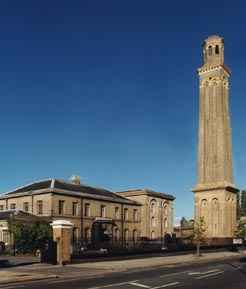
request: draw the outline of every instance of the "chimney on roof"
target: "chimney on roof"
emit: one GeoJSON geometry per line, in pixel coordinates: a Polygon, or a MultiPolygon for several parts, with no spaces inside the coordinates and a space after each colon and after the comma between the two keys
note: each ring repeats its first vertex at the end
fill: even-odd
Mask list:
{"type": "Polygon", "coordinates": [[[73,184],[80,185],[81,181],[80,183],[80,176],[73,175],[70,179],[70,182],[73,184]]]}

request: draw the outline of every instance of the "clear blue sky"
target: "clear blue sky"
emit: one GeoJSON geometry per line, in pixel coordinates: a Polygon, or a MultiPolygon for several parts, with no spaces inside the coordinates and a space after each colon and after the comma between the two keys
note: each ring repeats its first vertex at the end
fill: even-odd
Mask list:
{"type": "Polygon", "coordinates": [[[1,139],[0,162],[0,191],[5,191],[35,180],[52,177],[67,179],[73,174],[81,175],[82,182],[115,190],[135,188],[148,188],[173,194],[177,197],[175,204],[176,216],[193,216],[193,196],[191,189],[196,181],[196,161],[198,114],[198,86],[196,70],[201,65],[201,43],[209,34],[219,34],[225,38],[226,63],[232,69],[231,104],[235,182],[239,188],[246,187],[246,119],[245,70],[246,64],[245,1],[146,1],[142,0],[120,1],[94,0],[72,1],[52,0],[32,1],[0,1],[0,123],[1,139]]]}

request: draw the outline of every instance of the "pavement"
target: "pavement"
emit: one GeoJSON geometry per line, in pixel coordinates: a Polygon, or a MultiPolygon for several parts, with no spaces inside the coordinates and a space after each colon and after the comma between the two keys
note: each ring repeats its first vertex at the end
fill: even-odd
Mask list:
{"type": "Polygon", "coordinates": [[[17,256],[7,256],[4,255],[0,256],[0,269],[3,268],[20,266],[29,265],[33,264],[38,263],[40,262],[38,257],[35,257],[31,255],[17,256]]]}
{"type": "MultiPolygon", "coordinates": [[[[69,288],[78,289],[138,289],[142,288],[153,289],[169,288],[178,289],[182,288],[185,289],[246,289],[246,263],[240,263],[239,258],[227,257],[216,261],[212,259],[198,263],[194,262],[187,264],[183,263],[174,265],[167,265],[159,267],[149,268],[147,266],[143,269],[128,270],[106,274],[98,275],[91,278],[88,276],[77,277],[68,275],[62,277],[50,279],[36,280],[29,282],[22,282],[7,284],[0,284],[0,289],[15,289],[19,288],[30,289],[65,289],[69,288]]],[[[73,265],[66,267],[67,268],[73,268],[73,265]]]]}
{"type": "MultiPolygon", "coordinates": [[[[57,265],[55,266],[47,264],[33,263],[32,265],[18,266],[6,269],[0,269],[0,289],[4,285],[8,284],[18,285],[23,284],[26,282],[30,282],[24,287],[29,288],[33,282],[43,281],[49,284],[61,284],[68,281],[79,280],[93,280],[107,277],[110,278],[116,274],[130,274],[144,272],[147,270],[148,272],[157,270],[161,268],[169,271],[173,268],[177,268],[181,266],[191,266],[192,264],[196,266],[211,263],[225,262],[227,260],[239,260],[239,257],[245,253],[230,252],[225,251],[221,252],[204,253],[202,257],[198,257],[193,254],[189,254],[173,256],[157,256],[150,258],[141,258],[126,260],[116,260],[86,263],[72,264],[64,266],[57,265]]],[[[85,287],[77,287],[81,289],[85,287]]]]}

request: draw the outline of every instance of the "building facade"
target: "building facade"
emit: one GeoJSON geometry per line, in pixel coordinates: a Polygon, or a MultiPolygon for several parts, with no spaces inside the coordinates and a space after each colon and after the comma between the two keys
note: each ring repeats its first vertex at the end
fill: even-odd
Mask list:
{"type": "Polygon", "coordinates": [[[143,220],[141,223],[141,237],[146,238],[150,240],[163,240],[165,234],[173,234],[173,202],[175,198],[171,195],[163,193],[161,193],[146,189],[135,189],[137,190],[132,190],[120,192],[118,194],[141,204],[141,220],[143,220]]]}
{"type": "Polygon", "coordinates": [[[70,221],[73,225],[73,241],[82,243],[85,246],[93,242],[99,241],[108,243],[112,246],[130,246],[135,244],[139,241],[141,236],[147,236],[155,239],[165,231],[159,228],[160,224],[158,220],[160,216],[159,208],[162,199],[163,209],[167,217],[162,220],[166,225],[169,232],[172,232],[172,224],[170,221],[172,212],[171,203],[174,197],[167,199],[164,206],[164,199],[160,197],[152,197],[147,194],[143,198],[146,202],[150,202],[153,206],[152,210],[156,209],[156,225],[150,221],[152,217],[151,213],[143,214],[142,206],[145,206],[138,197],[130,196],[124,196],[124,193],[119,194],[103,189],[82,185],[77,179],[70,182],[54,179],[45,180],[33,183],[4,194],[0,196],[0,211],[12,210],[20,210],[29,214],[41,217],[50,222],[60,219],[64,219],[70,221]]]}
{"type": "Polygon", "coordinates": [[[233,181],[232,162],[231,132],[229,106],[229,85],[230,71],[224,63],[224,39],[218,36],[211,36],[204,41],[203,50],[203,63],[202,67],[198,69],[200,93],[199,106],[199,126],[198,149],[198,177],[197,184],[193,191],[195,198],[195,220],[204,217],[207,228],[207,238],[230,238],[233,236],[236,224],[236,206],[237,198],[236,194],[238,191],[235,187],[233,181]]]}

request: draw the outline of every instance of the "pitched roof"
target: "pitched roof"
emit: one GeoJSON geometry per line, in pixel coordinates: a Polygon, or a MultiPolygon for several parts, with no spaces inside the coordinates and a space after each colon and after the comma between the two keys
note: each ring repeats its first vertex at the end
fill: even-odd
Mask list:
{"type": "Polygon", "coordinates": [[[105,189],[90,186],[82,184],[75,184],[61,180],[55,179],[48,179],[39,181],[14,189],[13,191],[7,192],[2,195],[0,195],[0,199],[4,199],[12,197],[18,197],[28,195],[34,195],[48,193],[52,193],[64,195],[68,195],[72,196],[89,198],[115,202],[132,205],[141,205],[134,201],[128,199],[124,197],[105,189]]]}
{"type": "Polygon", "coordinates": [[[39,217],[34,215],[27,212],[25,212],[21,210],[3,210],[5,211],[0,211],[0,220],[6,220],[13,217],[16,219],[21,219],[26,220],[28,217],[28,219],[37,220],[44,219],[43,217],[39,217]]]}
{"type": "Polygon", "coordinates": [[[122,195],[127,197],[129,196],[146,195],[160,198],[164,199],[173,200],[171,201],[175,200],[175,197],[169,194],[164,193],[162,192],[158,192],[148,189],[132,189],[134,190],[129,190],[125,191],[117,192],[117,194],[122,195]]]}

